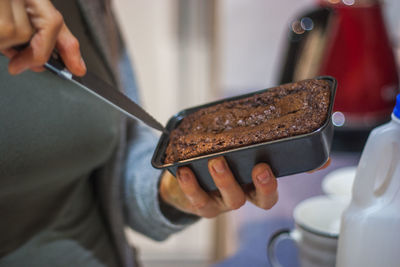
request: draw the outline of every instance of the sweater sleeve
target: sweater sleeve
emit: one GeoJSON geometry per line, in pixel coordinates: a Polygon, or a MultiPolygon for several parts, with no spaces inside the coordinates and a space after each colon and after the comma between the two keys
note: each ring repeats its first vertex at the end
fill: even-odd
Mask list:
{"type": "MultiPolygon", "coordinates": [[[[122,184],[122,198],[125,220],[128,225],[135,230],[155,240],[164,240],[170,235],[183,229],[198,220],[197,216],[181,212],[172,207],[160,202],[158,188],[161,172],[162,171],[154,169],[151,165],[151,158],[157,143],[157,137],[153,131],[147,126],[140,122],[130,120],[128,128],[127,137],[128,141],[126,151],[127,151],[122,184]]],[[[121,81],[127,95],[137,102],[138,98],[134,77],[132,74],[132,68],[126,52],[120,62],[121,81]]]]}

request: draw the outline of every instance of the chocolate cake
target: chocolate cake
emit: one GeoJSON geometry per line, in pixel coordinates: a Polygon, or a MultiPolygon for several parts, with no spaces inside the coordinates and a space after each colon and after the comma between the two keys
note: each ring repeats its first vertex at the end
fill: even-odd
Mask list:
{"type": "Polygon", "coordinates": [[[311,79],[283,85],[269,89],[262,93],[236,100],[228,101],[201,109],[185,117],[178,126],[171,132],[168,146],[165,155],[165,163],[171,163],[203,155],[263,142],[275,140],[287,137],[309,133],[321,127],[327,119],[330,99],[330,85],[326,80],[311,79]]]}

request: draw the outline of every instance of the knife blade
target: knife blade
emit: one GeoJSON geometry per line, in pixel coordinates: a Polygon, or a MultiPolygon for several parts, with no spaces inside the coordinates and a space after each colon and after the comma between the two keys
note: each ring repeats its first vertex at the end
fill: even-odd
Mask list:
{"type": "Polygon", "coordinates": [[[81,77],[75,76],[67,70],[58,53],[54,52],[44,67],[64,79],[70,81],[81,88],[87,91],[108,104],[130,117],[136,119],[138,119],[151,127],[164,133],[168,133],[164,126],[160,123],[139,105],[132,100],[130,98],[102,79],[94,74],[88,71],[85,76],[81,77]]]}

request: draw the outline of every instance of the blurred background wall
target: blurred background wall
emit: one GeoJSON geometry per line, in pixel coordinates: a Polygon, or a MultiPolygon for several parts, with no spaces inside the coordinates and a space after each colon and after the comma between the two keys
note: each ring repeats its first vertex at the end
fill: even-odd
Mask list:
{"type": "MultiPolygon", "coordinates": [[[[283,0],[279,1],[257,0],[247,1],[237,0],[115,0],[114,4],[135,68],[144,107],[164,124],[178,110],[220,98],[258,89],[266,88],[276,84],[280,69],[288,31],[292,21],[299,13],[316,2],[312,0],[283,0]]],[[[130,240],[137,246],[145,266],[203,266],[234,253],[236,246],[236,232],[238,221],[235,215],[226,215],[213,220],[203,220],[194,226],[162,243],[156,243],[129,231],[130,240]]],[[[398,15],[400,4],[398,0],[387,0],[385,9],[395,47],[400,47],[400,26],[398,15]]]]}

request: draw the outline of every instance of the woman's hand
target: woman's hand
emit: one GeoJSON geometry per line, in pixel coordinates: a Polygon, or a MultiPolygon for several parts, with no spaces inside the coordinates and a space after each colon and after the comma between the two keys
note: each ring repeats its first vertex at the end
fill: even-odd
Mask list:
{"type": "Polygon", "coordinates": [[[265,163],[260,163],[253,167],[252,174],[253,185],[250,190],[245,190],[237,183],[224,158],[220,157],[209,161],[208,165],[209,171],[220,193],[215,192],[209,193],[205,192],[199,185],[193,172],[188,167],[182,167],[178,169],[177,180],[169,172],[165,172],[162,178],[160,186],[160,194],[162,199],[170,205],[184,212],[195,214],[202,217],[211,218],[216,216],[224,212],[237,209],[244,205],[247,199],[262,209],[269,209],[274,206],[278,199],[277,183],[276,179],[269,166],[265,163]]]}
{"type": "Polygon", "coordinates": [[[42,71],[44,65],[48,60],[54,48],[57,48],[67,68],[75,75],[82,76],[86,73],[86,67],[80,53],[79,44],[78,40],[74,37],[65,24],[62,16],[59,11],[55,9],[50,0],[0,0],[0,52],[10,58],[9,67],[10,74],[18,74],[28,69],[35,71],[42,71]],[[21,51],[16,51],[13,46],[29,43],[27,47],[21,51]]]}

